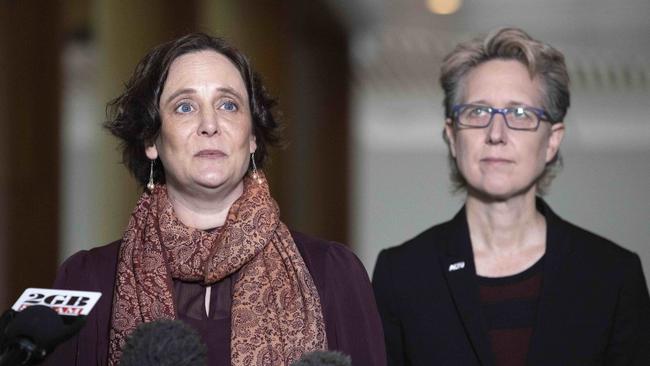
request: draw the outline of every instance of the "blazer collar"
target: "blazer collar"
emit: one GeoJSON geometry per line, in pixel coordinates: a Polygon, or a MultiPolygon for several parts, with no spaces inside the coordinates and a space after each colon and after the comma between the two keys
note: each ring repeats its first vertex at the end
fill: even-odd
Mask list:
{"type": "Polygon", "coordinates": [[[487,328],[483,320],[479,296],[479,290],[473,258],[473,254],[464,206],[449,223],[449,234],[444,239],[444,254],[440,256],[441,268],[448,285],[453,300],[461,319],[466,333],[477,357],[482,365],[493,365],[494,361],[487,336],[487,328]]]}
{"type": "MultiPolygon", "coordinates": [[[[444,254],[440,256],[441,266],[452,297],[473,348],[482,365],[493,365],[494,361],[487,336],[487,327],[483,319],[473,254],[465,208],[463,207],[449,223],[447,234],[444,240],[444,254]]],[[[539,359],[543,356],[542,340],[553,337],[553,333],[559,330],[561,325],[553,322],[553,314],[557,314],[561,305],[562,274],[572,250],[572,244],[566,235],[566,222],[559,218],[541,198],[536,198],[536,204],[537,210],[544,215],[547,226],[543,281],[540,297],[539,310],[535,327],[531,340],[528,357],[529,361],[539,359]]]]}
{"type": "Polygon", "coordinates": [[[533,364],[544,359],[544,354],[549,351],[544,346],[544,341],[551,339],[561,332],[563,328],[562,320],[556,316],[564,312],[567,305],[566,300],[565,282],[566,276],[565,272],[570,262],[574,244],[570,239],[568,233],[568,224],[553,212],[543,199],[537,198],[536,204],[538,209],[544,216],[546,220],[546,250],[545,254],[542,285],[536,322],[530,342],[529,352],[527,358],[527,364],[533,364]]]}
{"type": "MultiPolygon", "coordinates": [[[[549,260],[557,268],[556,261],[560,261],[573,250],[573,246],[566,236],[568,224],[553,212],[546,202],[542,198],[536,197],[536,208],[545,218],[547,227],[546,238],[545,269],[548,265],[549,260]]],[[[466,265],[471,265],[475,273],[473,258],[473,254],[466,215],[465,206],[459,211],[448,224],[447,234],[444,240],[444,253],[451,259],[460,257],[459,261],[464,261],[466,265]]]]}

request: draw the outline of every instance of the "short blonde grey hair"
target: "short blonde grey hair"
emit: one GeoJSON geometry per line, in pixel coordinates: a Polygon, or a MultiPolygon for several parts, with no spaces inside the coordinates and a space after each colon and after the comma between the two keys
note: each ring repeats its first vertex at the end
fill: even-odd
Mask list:
{"type": "MultiPolygon", "coordinates": [[[[441,68],[440,83],[444,93],[444,99],[443,104],[446,118],[452,119],[452,109],[454,105],[462,103],[464,80],[469,72],[484,62],[496,59],[515,60],[520,62],[527,67],[532,78],[537,78],[541,81],[543,98],[542,102],[551,122],[562,122],[570,105],[569,77],[563,54],[551,46],[534,39],[521,29],[517,28],[499,28],[486,35],[458,44],[454,50],[444,58],[441,68]]],[[[555,157],[549,162],[537,181],[537,191],[542,195],[546,193],[552,181],[562,167],[562,159],[559,150],[555,157]]],[[[455,159],[449,154],[452,183],[456,192],[466,189],[467,183],[458,170],[455,159]]],[[[449,147],[449,143],[443,130],[443,138],[449,147]]]]}

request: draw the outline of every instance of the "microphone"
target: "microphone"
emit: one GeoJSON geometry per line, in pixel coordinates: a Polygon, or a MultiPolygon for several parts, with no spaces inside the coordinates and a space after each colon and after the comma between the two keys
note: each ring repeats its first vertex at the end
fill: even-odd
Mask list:
{"type": "Polygon", "coordinates": [[[0,317],[0,366],[19,365],[32,365],[40,362],[59,344],[68,339],[78,332],[85,323],[86,316],[94,306],[102,293],[94,292],[28,288],[23,293],[16,303],[0,317]]]}
{"type": "Polygon", "coordinates": [[[291,363],[290,366],[351,366],[351,360],[349,356],[347,356],[340,352],[336,351],[312,351],[314,352],[305,353],[300,359],[295,362],[291,363]]]}
{"type": "Polygon", "coordinates": [[[142,324],[137,327],[127,340],[122,350],[122,354],[119,366],[207,366],[207,349],[196,331],[188,325],[178,320],[164,319],[142,324]]]}
{"type": "Polygon", "coordinates": [[[31,306],[20,312],[9,310],[3,315],[3,327],[0,339],[0,366],[27,365],[32,365],[40,362],[60,343],[68,339],[81,329],[85,322],[85,317],[79,317],[65,320],[49,307],[41,305],[31,306]]]}

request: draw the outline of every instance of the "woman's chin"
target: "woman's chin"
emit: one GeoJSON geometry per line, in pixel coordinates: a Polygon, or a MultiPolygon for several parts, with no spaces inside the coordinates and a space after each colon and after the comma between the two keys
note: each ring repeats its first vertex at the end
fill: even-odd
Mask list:
{"type": "Polygon", "coordinates": [[[245,172],[245,171],[240,174],[223,174],[220,172],[210,172],[206,174],[202,174],[197,176],[194,180],[195,184],[205,189],[212,190],[222,190],[236,189],[242,182],[245,172]]]}
{"type": "Polygon", "coordinates": [[[485,184],[478,186],[468,188],[468,193],[482,200],[494,202],[502,202],[507,201],[513,198],[525,195],[532,189],[534,189],[534,184],[530,185],[514,185],[510,182],[493,182],[489,184],[485,184]]]}
{"type": "Polygon", "coordinates": [[[199,187],[206,189],[218,189],[228,185],[229,180],[228,177],[220,174],[207,174],[196,177],[194,180],[194,184],[199,187]]]}

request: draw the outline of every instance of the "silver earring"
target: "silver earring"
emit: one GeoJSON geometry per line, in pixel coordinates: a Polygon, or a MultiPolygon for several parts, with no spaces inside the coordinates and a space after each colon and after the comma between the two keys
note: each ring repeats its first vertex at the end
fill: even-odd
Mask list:
{"type": "Polygon", "coordinates": [[[251,153],[251,159],[253,167],[252,172],[252,178],[259,184],[263,183],[258,173],[255,161],[254,153],[251,153]]]}
{"type": "Polygon", "coordinates": [[[153,179],[154,171],[154,160],[151,160],[150,169],[150,173],[149,180],[146,186],[149,191],[153,191],[155,187],[154,178],[153,179]]]}

